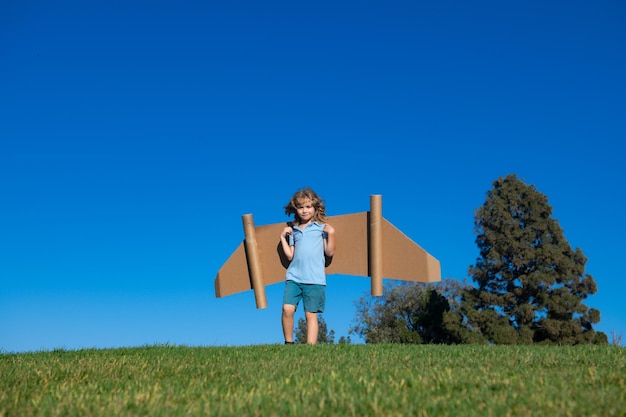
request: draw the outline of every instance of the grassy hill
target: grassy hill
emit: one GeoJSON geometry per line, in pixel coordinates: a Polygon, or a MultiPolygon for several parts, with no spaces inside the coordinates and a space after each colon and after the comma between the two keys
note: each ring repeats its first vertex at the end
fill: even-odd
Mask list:
{"type": "Polygon", "coordinates": [[[136,348],[43,352],[0,355],[0,417],[56,416],[328,416],[626,416],[626,349],[613,346],[579,346],[555,347],[519,346],[357,345],[261,345],[242,347],[205,347],[151,346],[136,348]]]}

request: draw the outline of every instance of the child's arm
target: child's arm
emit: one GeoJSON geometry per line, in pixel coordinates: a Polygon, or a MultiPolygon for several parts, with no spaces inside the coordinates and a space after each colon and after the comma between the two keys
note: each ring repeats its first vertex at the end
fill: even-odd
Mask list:
{"type": "Polygon", "coordinates": [[[330,224],[326,224],[324,228],[324,232],[326,233],[326,238],[324,241],[324,247],[325,255],[329,257],[334,256],[336,244],[335,243],[335,230],[330,224]]]}
{"type": "Polygon", "coordinates": [[[294,252],[294,246],[289,245],[288,238],[288,237],[293,231],[291,227],[285,227],[281,233],[280,238],[283,251],[290,262],[293,258],[294,252]]]}

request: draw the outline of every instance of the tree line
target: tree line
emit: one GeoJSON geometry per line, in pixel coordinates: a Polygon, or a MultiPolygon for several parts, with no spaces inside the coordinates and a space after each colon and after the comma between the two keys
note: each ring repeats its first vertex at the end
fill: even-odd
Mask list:
{"type": "MultiPolygon", "coordinates": [[[[558,221],[552,217],[552,209],[546,196],[511,173],[493,182],[493,188],[488,191],[484,204],[476,210],[474,222],[476,239],[479,254],[474,265],[469,266],[468,273],[472,283],[450,278],[437,283],[426,284],[405,282],[387,284],[382,297],[362,296],[356,303],[356,322],[349,332],[360,336],[368,343],[459,344],[608,344],[607,334],[593,330],[593,325],[600,322],[600,311],[586,306],[584,300],[598,291],[594,278],[584,271],[587,259],[580,248],[572,248],[566,239],[558,221]]],[[[320,343],[334,343],[334,331],[329,332],[325,321],[320,317],[320,343]]],[[[298,323],[296,334],[306,330],[304,320],[298,323]]],[[[349,338],[341,338],[340,343],[350,343],[349,338]]]]}

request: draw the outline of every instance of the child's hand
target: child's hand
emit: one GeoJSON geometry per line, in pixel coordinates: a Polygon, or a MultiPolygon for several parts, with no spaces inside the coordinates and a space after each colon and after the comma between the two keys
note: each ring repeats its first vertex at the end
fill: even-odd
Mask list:
{"type": "Polygon", "coordinates": [[[293,230],[292,227],[286,226],[281,233],[281,239],[286,239],[288,235],[292,234],[293,230]]]}
{"type": "Polygon", "coordinates": [[[336,245],[335,240],[335,228],[328,224],[325,224],[323,231],[324,235],[325,233],[324,240],[324,252],[327,257],[333,257],[335,253],[335,249],[336,245]]]}

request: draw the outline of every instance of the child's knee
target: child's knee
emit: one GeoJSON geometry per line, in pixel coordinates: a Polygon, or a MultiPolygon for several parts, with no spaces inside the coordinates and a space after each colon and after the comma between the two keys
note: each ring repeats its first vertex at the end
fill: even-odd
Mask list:
{"type": "Polygon", "coordinates": [[[295,306],[287,304],[283,304],[282,311],[283,315],[288,316],[293,316],[295,312],[296,308],[295,306]]]}

